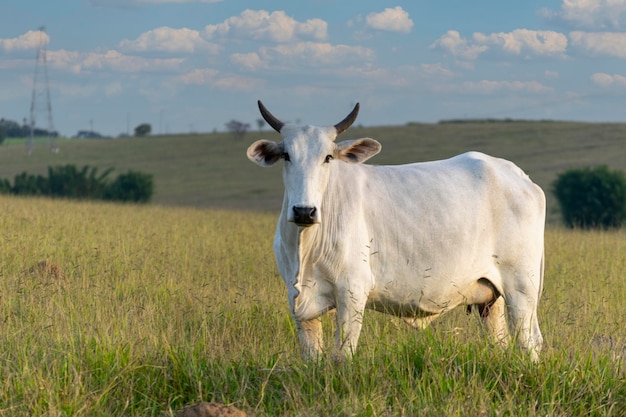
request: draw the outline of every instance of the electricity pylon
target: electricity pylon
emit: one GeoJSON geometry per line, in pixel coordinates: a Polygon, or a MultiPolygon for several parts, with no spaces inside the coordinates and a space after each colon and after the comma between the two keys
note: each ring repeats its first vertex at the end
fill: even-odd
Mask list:
{"type": "Polygon", "coordinates": [[[39,43],[36,57],[36,61],[33,82],[33,88],[30,112],[30,134],[27,140],[27,151],[29,156],[34,147],[34,140],[37,117],[40,113],[45,113],[47,117],[47,134],[50,144],[50,150],[56,154],[59,150],[56,143],[52,114],[52,110],[47,69],[47,53],[46,49],[47,39],[45,35],[45,26],[39,27],[39,43]]]}

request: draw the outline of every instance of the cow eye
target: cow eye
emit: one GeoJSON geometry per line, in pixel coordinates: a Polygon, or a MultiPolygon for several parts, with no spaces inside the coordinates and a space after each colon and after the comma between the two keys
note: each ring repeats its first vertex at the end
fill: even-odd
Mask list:
{"type": "Polygon", "coordinates": [[[281,157],[286,161],[290,161],[290,158],[288,153],[285,152],[281,154],[281,157]]]}
{"type": "Polygon", "coordinates": [[[326,156],[325,159],[324,163],[329,163],[333,158],[333,156],[329,154],[329,155],[326,156]]]}

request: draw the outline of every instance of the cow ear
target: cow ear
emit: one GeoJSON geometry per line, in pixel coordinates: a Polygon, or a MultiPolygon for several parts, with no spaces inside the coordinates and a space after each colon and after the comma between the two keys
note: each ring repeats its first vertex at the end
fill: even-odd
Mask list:
{"type": "Polygon", "coordinates": [[[283,147],[282,143],[278,143],[266,140],[259,140],[250,145],[247,151],[247,157],[253,162],[263,167],[269,167],[279,160],[283,154],[283,147]]]}
{"type": "Polygon", "coordinates": [[[382,147],[378,141],[368,138],[344,141],[337,143],[335,154],[335,157],[347,162],[354,163],[361,163],[373,156],[379,153],[382,147]]]}

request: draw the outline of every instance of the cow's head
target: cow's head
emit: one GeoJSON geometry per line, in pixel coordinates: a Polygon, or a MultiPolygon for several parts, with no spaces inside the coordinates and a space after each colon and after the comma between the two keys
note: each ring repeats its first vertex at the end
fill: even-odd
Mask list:
{"type": "Polygon", "coordinates": [[[366,138],[334,143],[336,137],[351,126],[355,120],[359,110],[358,103],[347,117],[335,125],[327,127],[305,126],[297,126],[285,124],[271,114],[259,100],[258,104],[261,114],[270,126],[281,134],[282,142],[263,140],[256,141],[248,148],[247,155],[250,160],[264,167],[271,166],[280,159],[284,159],[283,178],[289,208],[287,215],[288,220],[300,226],[309,226],[322,221],[321,203],[327,188],[332,163],[361,163],[379,152],[382,146],[373,139],[366,138]]]}

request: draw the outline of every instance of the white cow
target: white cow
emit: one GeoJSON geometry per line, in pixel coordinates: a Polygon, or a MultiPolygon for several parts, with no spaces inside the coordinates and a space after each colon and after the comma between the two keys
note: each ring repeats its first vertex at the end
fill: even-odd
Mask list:
{"type": "Polygon", "coordinates": [[[258,101],[262,117],[282,136],[282,142],[259,140],[247,149],[247,158],[261,166],[270,166],[283,158],[284,198],[275,236],[274,249],[279,271],[287,286],[291,313],[295,321],[304,358],[316,358],[322,352],[323,342],[320,316],[336,308],[335,356],[340,359],[351,357],[356,350],[365,308],[369,308],[399,316],[416,328],[424,327],[435,318],[459,305],[477,306],[487,328],[498,343],[506,344],[510,333],[516,337],[520,346],[536,361],[542,345],[542,337],[537,318],[537,309],[543,281],[545,194],[523,171],[511,162],[472,151],[446,160],[395,166],[372,166],[361,163],[379,152],[382,146],[374,139],[366,138],[335,143],[335,138],[353,123],[358,113],[359,105],[341,122],[331,127],[297,126],[281,123],[258,101]]]}

